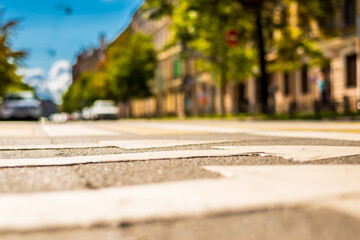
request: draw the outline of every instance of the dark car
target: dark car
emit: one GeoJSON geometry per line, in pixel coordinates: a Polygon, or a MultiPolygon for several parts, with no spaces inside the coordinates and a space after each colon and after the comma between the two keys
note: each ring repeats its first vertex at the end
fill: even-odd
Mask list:
{"type": "Polygon", "coordinates": [[[36,120],[40,118],[42,114],[41,101],[37,100],[32,92],[16,92],[7,94],[3,99],[3,102],[1,108],[1,117],[3,120],[16,119],[32,119],[36,120]]]}

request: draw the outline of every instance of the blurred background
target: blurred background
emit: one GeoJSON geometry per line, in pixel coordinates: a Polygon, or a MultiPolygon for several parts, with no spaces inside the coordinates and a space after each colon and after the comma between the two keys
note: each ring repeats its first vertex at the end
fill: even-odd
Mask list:
{"type": "Polygon", "coordinates": [[[0,84],[1,110],[0,115],[3,120],[20,119],[48,119],[59,122],[83,119],[98,119],[206,116],[257,116],[261,118],[288,119],[314,119],[329,117],[359,116],[360,102],[360,58],[360,0],[221,0],[149,0],[145,1],[105,0],[74,1],[62,0],[5,0],[0,5],[0,84]]]}

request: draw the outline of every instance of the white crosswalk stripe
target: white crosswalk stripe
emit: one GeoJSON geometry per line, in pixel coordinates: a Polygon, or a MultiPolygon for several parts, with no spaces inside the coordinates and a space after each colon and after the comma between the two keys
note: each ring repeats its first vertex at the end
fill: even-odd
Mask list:
{"type": "Polygon", "coordinates": [[[159,139],[154,139],[150,140],[134,140],[112,141],[100,141],[99,144],[107,146],[115,146],[126,149],[140,149],[153,148],[168,147],[172,147],[188,145],[208,144],[213,143],[218,143],[223,142],[225,141],[221,141],[199,140],[187,140],[159,139]]]}
{"type": "Polygon", "coordinates": [[[280,206],[292,206],[316,203],[318,206],[330,199],[337,199],[344,195],[358,193],[360,189],[360,185],[356,184],[360,178],[360,166],[283,166],[241,167],[229,166],[227,167],[207,167],[208,170],[219,172],[230,172],[233,176],[229,179],[207,180],[198,180],[141,186],[103,189],[99,190],[61,192],[26,194],[3,194],[0,199],[0,230],[37,230],[47,228],[65,228],[70,226],[87,227],[100,223],[112,225],[124,221],[128,222],[153,219],[163,219],[221,212],[238,212],[280,206]]]}
{"type": "Polygon", "coordinates": [[[91,126],[89,126],[78,124],[69,124],[65,125],[61,124],[55,125],[57,124],[50,124],[46,125],[43,125],[42,128],[43,130],[48,136],[53,137],[59,137],[80,136],[116,136],[120,134],[118,133],[113,131],[109,131],[95,128],[91,126]]]}
{"type": "Polygon", "coordinates": [[[265,128],[265,130],[262,126],[250,125],[241,123],[233,124],[229,126],[225,125],[215,124],[213,126],[201,124],[193,124],[159,123],[143,122],[141,123],[136,123],[135,126],[140,126],[144,127],[171,130],[192,131],[196,131],[212,133],[224,133],[228,134],[235,133],[243,133],[262,136],[294,137],[297,138],[326,139],[342,140],[355,141],[360,141],[360,135],[358,126],[351,126],[350,130],[352,129],[357,132],[352,133],[348,131],[349,127],[344,126],[332,125],[328,125],[326,130],[334,130],[338,129],[338,131],[331,132],[327,131],[324,131],[324,127],[320,125],[321,126],[312,127],[313,129],[309,131],[310,126],[306,125],[294,126],[294,124],[287,127],[293,130],[286,130],[287,126],[281,126],[282,122],[274,126],[265,128]],[[348,132],[343,132],[345,130],[348,132]]]}
{"type": "MultiPolygon", "coordinates": [[[[359,204],[360,200],[360,165],[284,165],[282,166],[207,166],[202,169],[223,176],[216,179],[201,179],[122,187],[112,187],[99,189],[21,193],[0,193],[0,232],[13,231],[34,231],[48,229],[87,228],[93,226],[117,226],[122,222],[150,221],[156,219],[162,220],[221,213],[239,213],[262,209],[305,206],[335,210],[360,220],[359,204]]],[[[72,143],[37,145],[0,145],[0,151],[43,150],[60,150],[61,154],[75,148],[76,153],[96,148],[107,147],[121,148],[126,153],[99,155],[61,157],[0,159],[0,170],[17,170],[26,171],[29,166],[35,169],[47,170],[49,166],[60,166],[79,165],[73,168],[81,168],[85,164],[143,161],[154,160],[158,163],[163,160],[187,158],[222,157],[246,156],[253,155],[260,158],[264,156],[277,156],[301,162],[344,157],[357,158],[360,154],[359,146],[277,145],[267,145],[239,146],[240,140],[213,140],[202,137],[192,139],[186,134],[211,133],[217,136],[223,134],[250,134],[262,136],[276,136],[360,141],[360,135],[357,131],[358,125],[342,127],[339,132],[324,132],[319,125],[316,131],[306,130],[306,126],[298,126],[286,131],[289,126],[285,126],[280,130],[274,130],[275,125],[264,129],[254,127],[250,124],[230,123],[217,123],[212,126],[200,123],[134,122],[126,122],[127,126],[132,128],[130,133],[140,137],[142,129],[148,129],[149,136],[159,129],[167,130],[163,134],[176,135],[185,134],[178,139],[139,139],[128,140],[120,138],[125,130],[114,125],[122,123],[117,121],[113,126],[102,123],[47,124],[38,126],[50,140],[62,137],[92,137],[88,143],[72,143]],[[202,150],[179,150],[182,149],[197,149],[196,145],[202,150]],[[163,151],[165,146],[173,150],[163,151]],[[190,148],[179,146],[194,145],[190,148]]]]}
{"type": "Polygon", "coordinates": [[[215,148],[227,150],[236,150],[243,153],[258,153],[262,155],[266,155],[279,156],[283,157],[287,159],[292,159],[296,161],[311,161],[330,158],[341,157],[356,155],[360,155],[360,147],[353,147],[331,146],[223,146],[219,147],[213,147],[215,148]]]}
{"type": "Polygon", "coordinates": [[[28,150],[51,149],[65,149],[88,148],[112,147],[116,147],[126,149],[144,149],[149,148],[172,147],[190,145],[205,144],[225,142],[223,141],[217,141],[195,140],[181,140],[165,139],[167,140],[159,139],[152,139],[150,140],[134,140],[112,141],[100,141],[97,143],[92,143],[70,144],[58,144],[36,145],[6,145],[0,146],[0,150],[28,150]]]}
{"type": "Polygon", "coordinates": [[[219,150],[187,150],[169,151],[147,152],[138,153],[118,154],[104,155],[86,156],[66,157],[50,158],[28,159],[4,159],[0,161],[0,168],[8,167],[41,166],[62,166],[78,164],[109,162],[136,161],[157,160],[166,159],[187,158],[217,156],[230,156],[239,155],[260,154],[280,156],[300,161],[309,161],[335,157],[356,155],[360,153],[360,149],[357,147],[342,147],[320,146],[237,146],[222,146],[220,147],[212,147],[219,150]]]}

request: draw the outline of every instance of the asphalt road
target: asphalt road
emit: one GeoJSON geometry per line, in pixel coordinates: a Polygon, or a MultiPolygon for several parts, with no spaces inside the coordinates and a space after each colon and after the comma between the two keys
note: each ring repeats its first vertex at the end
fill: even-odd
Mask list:
{"type": "Polygon", "coordinates": [[[0,171],[0,194],[11,209],[0,217],[0,239],[198,239],[310,239],[360,239],[360,185],[356,180],[360,180],[360,128],[360,122],[273,122],[201,121],[115,121],[79,122],[60,124],[29,122],[0,122],[0,171]],[[208,170],[210,166],[216,166],[239,167],[259,167],[259,173],[238,175],[240,185],[226,172],[208,170]],[[313,160],[299,161],[286,154],[295,146],[314,147],[313,160]],[[68,200],[66,196],[77,196],[82,202],[84,192],[97,199],[84,202],[85,215],[64,204],[68,200]],[[213,155],[215,147],[254,147],[259,150],[213,155]],[[121,206],[115,205],[114,214],[105,208],[107,198],[124,200],[128,195],[131,202],[121,206]],[[8,160],[22,160],[32,164],[16,167],[4,164],[8,160]],[[278,175],[260,172],[270,166],[280,167],[278,175]],[[280,153],[260,150],[279,145],[280,153]],[[193,194],[203,189],[194,187],[203,182],[206,189],[202,195],[193,194]],[[106,160],[108,156],[127,156],[123,160],[106,160]],[[233,191],[240,200],[228,204],[233,191]],[[26,199],[35,199],[40,207],[32,210],[32,203],[26,199]],[[69,212],[70,216],[56,211],[57,205],[69,212]],[[149,157],[158,153],[167,153],[166,157],[149,157]],[[87,157],[94,157],[100,161],[86,162],[87,157]],[[105,199],[102,190],[113,192],[105,199]],[[229,191],[220,191],[219,186],[229,187],[229,191]],[[314,171],[313,167],[325,167],[323,171],[314,171]],[[287,195],[284,191],[289,188],[296,191],[287,195]],[[40,164],[41,159],[50,162],[47,166],[40,164]],[[168,201],[166,191],[174,191],[168,201]],[[268,183],[270,191],[260,190],[268,183]],[[310,189],[319,181],[318,189],[310,189]],[[74,161],[67,164],[60,163],[66,160],[74,161]],[[214,201],[206,196],[217,196],[214,201]],[[289,168],[295,170],[289,177],[289,168]],[[318,157],[327,152],[326,158],[318,157]],[[343,147],[341,151],[336,151],[336,147],[343,147]],[[83,158],[85,162],[80,163],[76,161],[83,158]],[[146,200],[151,195],[148,205],[146,200]],[[334,167],[327,171],[328,166],[334,167]]]}

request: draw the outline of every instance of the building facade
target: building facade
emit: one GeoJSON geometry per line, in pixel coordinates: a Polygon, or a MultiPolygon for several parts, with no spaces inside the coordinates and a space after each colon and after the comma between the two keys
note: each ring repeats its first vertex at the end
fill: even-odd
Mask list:
{"type": "MultiPolygon", "coordinates": [[[[360,0],[346,0],[339,5],[335,18],[328,22],[328,27],[337,32],[337,36],[317,43],[328,60],[328,65],[322,68],[310,67],[304,62],[304,66],[295,71],[286,73],[282,72],[276,72],[268,75],[269,111],[276,113],[289,113],[293,112],[310,113],[321,110],[335,110],[341,112],[357,111],[356,105],[360,98],[360,57],[360,0]]],[[[171,20],[168,16],[158,20],[148,20],[143,11],[137,10],[130,25],[131,32],[139,32],[147,35],[151,35],[158,54],[158,64],[151,88],[156,98],[151,100],[137,101],[136,105],[143,109],[138,111],[138,116],[143,116],[142,111],[147,114],[160,116],[171,115],[180,117],[185,116],[216,114],[221,113],[220,106],[220,90],[216,83],[215,78],[211,73],[199,71],[196,67],[197,56],[193,55],[185,59],[182,57],[183,49],[181,44],[173,44],[173,34],[171,30],[171,20]],[[146,107],[150,104],[156,113],[150,114],[146,107]]],[[[225,107],[226,113],[260,113],[260,99],[259,83],[254,77],[241,82],[229,81],[225,96],[225,107]]],[[[297,22],[290,15],[291,21],[297,22]]],[[[289,7],[296,9],[295,5],[289,7]]]]}
{"type": "Polygon", "coordinates": [[[181,43],[173,43],[173,33],[171,29],[172,19],[166,16],[159,20],[146,19],[144,11],[140,9],[134,14],[131,26],[132,31],[152,36],[154,45],[158,53],[158,63],[152,87],[153,92],[156,96],[157,108],[157,116],[175,116],[182,117],[186,115],[191,116],[202,114],[216,113],[215,106],[220,106],[220,100],[218,95],[219,91],[212,76],[208,73],[199,72],[196,68],[196,56],[190,56],[186,58],[182,58],[183,50],[181,43]],[[214,99],[218,99],[218,104],[216,104],[214,99]]]}
{"type": "Polygon", "coordinates": [[[105,58],[106,44],[105,38],[102,34],[100,37],[100,46],[101,47],[97,48],[86,49],[80,53],[77,57],[77,61],[76,62],[73,66],[72,71],[73,78],[73,82],[77,82],[76,81],[81,74],[81,73],[86,72],[93,72],[97,70],[99,65],[104,62],[106,57],[105,58]]]}
{"type": "Polygon", "coordinates": [[[305,65],[299,70],[289,73],[275,73],[271,75],[269,85],[275,85],[277,90],[274,94],[274,103],[276,112],[287,112],[295,110],[301,112],[311,112],[316,111],[319,106],[326,110],[335,110],[342,112],[357,111],[356,107],[357,103],[360,99],[360,74],[358,70],[360,66],[359,51],[359,34],[356,29],[360,28],[358,19],[360,15],[360,0],[345,0],[339,7],[334,19],[332,19],[328,25],[340,34],[336,37],[319,42],[319,46],[325,57],[329,60],[329,64],[321,69],[319,68],[311,68],[305,65]]]}
{"type": "MultiPolygon", "coordinates": [[[[357,104],[360,99],[360,74],[359,70],[360,64],[360,0],[345,0],[338,7],[335,17],[329,21],[329,28],[338,33],[337,37],[329,38],[318,43],[319,47],[328,61],[328,65],[321,68],[312,68],[307,66],[305,62],[303,67],[295,71],[286,73],[282,72],[277,72],[269,74],[268,78],[269,108],[269,112],[282,113],[294,112],[309,113],[321,110],[334,110],[347,113],[351,111],[357,111],[357,104]]],[[[234,112],[245,112],[254,113],[260,111],[258,84],[256,80],[252,78],[239,84],[234,84],[233,87],[234,112]]]]}
{"type": "Polygon", "coordinates": [[[130,24],[132,32],[139,32],[143,34],[152,36],[154,46],[158,53],[157,57],[158,61],[153,82],[152,83],[152,91],[156,98],[156,106],[158,116],[173,115],[181,116],[183,111],[182,97],[182,93],[179,89],[182,83],[182,63],[179,57],[181,50],[178,46],[169,46],[172,38],[170,29],[171,23],[171,19],[168,17],[164,17],[159,20],[153,20],[147,19],[144,12],[140,9],[134,14],[132,23],[130,24]]]}

